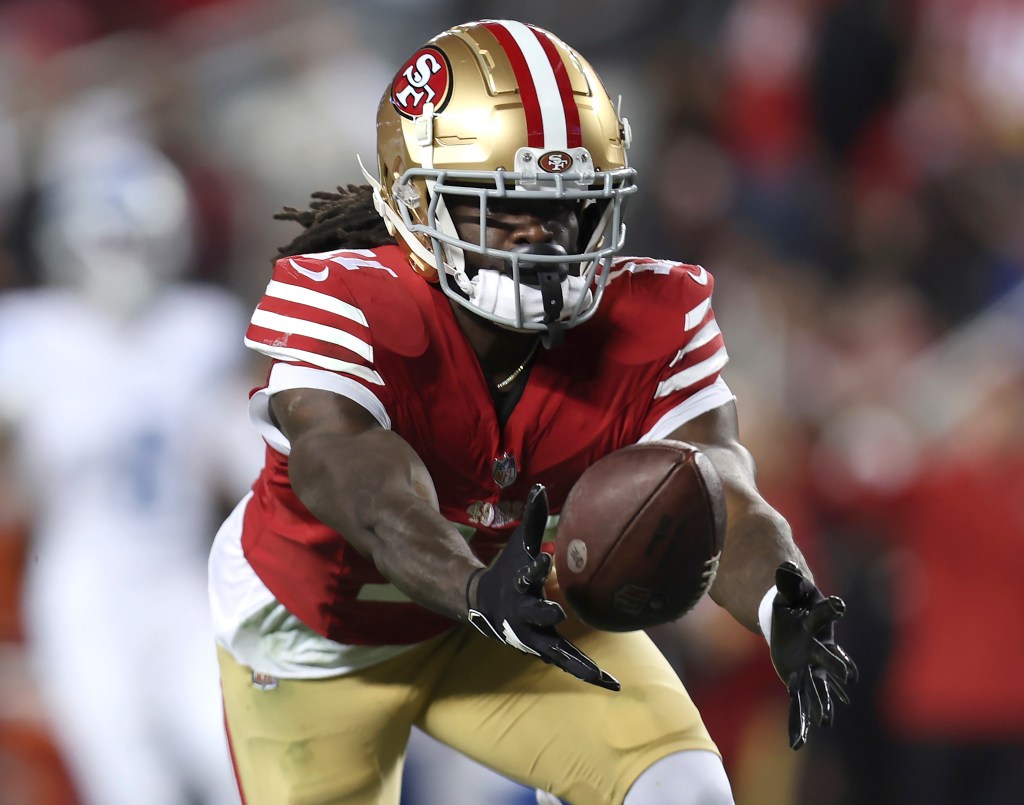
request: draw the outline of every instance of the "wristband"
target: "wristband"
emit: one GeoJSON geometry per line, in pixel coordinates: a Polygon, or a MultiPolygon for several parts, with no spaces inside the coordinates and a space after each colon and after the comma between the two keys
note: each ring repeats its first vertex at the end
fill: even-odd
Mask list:
{"type": "Polygon", "coordinates": [[[771,641],[771,635],[773,604],[778,591],[777,587],[773,585],[766,593],[763,597],[758,608],[758,621],[763,635],[770,645],[771,641]]]}

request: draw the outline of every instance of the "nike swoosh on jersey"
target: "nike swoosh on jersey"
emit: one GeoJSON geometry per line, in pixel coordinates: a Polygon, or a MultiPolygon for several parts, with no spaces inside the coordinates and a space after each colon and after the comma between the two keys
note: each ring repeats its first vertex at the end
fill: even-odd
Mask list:
{"type": "Polygon", "coordinates": [[[687,272],[694,281],[701,285],[708,285],[708,273],[704,267],[698,265],[697,268],[699,273],[695,274],[691,271],[687,272]]]}
{"type": "Polygon", "coordinates": [[[319,271],[315,272],[304,268],[296,264],[294,260],[290,259],[289,260],[291,267],[301,274],[317,282],[323,282],[328,278],[329,272],[329,268],[326,266],[319,271]]]}

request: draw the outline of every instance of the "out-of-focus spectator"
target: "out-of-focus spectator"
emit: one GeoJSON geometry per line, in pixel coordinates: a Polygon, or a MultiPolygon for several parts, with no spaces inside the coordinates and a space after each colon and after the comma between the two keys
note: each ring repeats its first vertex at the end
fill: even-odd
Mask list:
{"type": "Polygon", "coordinates": [[[815,466],[821,496],[845,525],[848,543],[838,548],[847,572],[858,576],[858,590],[850,599],[862,601],[870,632],[856,631],[850,642],[861,645],[863,707],[851,710],[851,729],[838,741],[824,742],[833,751],[832,768],[848,785],[831,785],[829,803],[970,803],[1001,805],[1018,801],[1022,783],[1020,758],[1024,749],[1024,687],[1002,671],[1021,661],[1017,646],[1004,637],[1020,631],[1024,600],[1014,572],[1024,558],[1024,433],[1021,416],[1024,357],[1024,285],[996,305],[926,349],[914,343],[920,320],[908,305],[876,304],[858,296],[860,315],[862,339],[839,363],[847,365],[848,388],[836,399],[824,427],[815,466]]]}
{"type": "MultiPolygon", "coordinates": [[[[205,586],[205,557],[222,494],[235,495],[250,483],[258,463],[257,441],[237,434],[244,419],[245,365],[239,339],[245,316],[232,296],[212,288],[179,283],[191,260],[190,201],[181,174],[132,127],[80,126],[71,146],[54,146],[44,174],[35,239],[48,282],[45,287],[5,293],[0,299],[0,421],[9,428],[8,473],[16,475],[32,537],[24,584],[24,630],[31,666],[53,732],[84,802],[94,805],[224,804],[238,801],[221,722],[205,586]]],[[[95,118],[111,124],[113,104],[95,118]]]]}
{"type": "Polygon", "coordinates": [[[1009,805],[1019,802],[1024,782],[1024,686],[1008,680],[1008,669],[1024,667],[1024,645],[1012,636],[1024,633],[1024,587],[1019,580],[1024,561],[1024,375],[1023,371],[984,401],[984,406],[954,433],[930,446],[921,463],[922,471],[892,509],[892,532],[904,561],[897,601],[900,616],[884,696],[885,712],[897,746],[897,782],[892,802],[904,805],[1009,805]]]}

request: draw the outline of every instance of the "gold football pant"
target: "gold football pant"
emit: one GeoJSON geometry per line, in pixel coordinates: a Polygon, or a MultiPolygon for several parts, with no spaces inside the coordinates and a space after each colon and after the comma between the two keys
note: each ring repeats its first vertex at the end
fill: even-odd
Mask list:
{"type": "Polygon", "coordinates": [[[460,627],[378,665],[348,675],[320,680],[282,680],[270,691],[252,686],[252,670],[237,663],[224,649],[219,651],[226,719],[235,765],[247,805],[397,805],[407,738],[413,725],[466,755],[525,785],[550,791],[574,805],[618,805],[639,773],[663,756],[683,749],[716,749],[692,701],[666,660],[644,633],[607,633],[568,627],[562,631],[623,685],[620,693],[612,693],[577,680],[561,670],[477,634],[471,627],[460,627]]]}

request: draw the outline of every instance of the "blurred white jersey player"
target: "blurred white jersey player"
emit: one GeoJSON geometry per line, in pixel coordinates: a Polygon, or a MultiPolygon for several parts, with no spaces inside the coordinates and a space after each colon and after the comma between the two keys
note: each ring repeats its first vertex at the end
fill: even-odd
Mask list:
{"type": "Polygon", "coordinates": [[[186,187],[179,172],[147,143],[116,139],[96,142],[86,155],[61,167],[66,173],[42,191],[38,248],[48,280],[47,287],[0,294],[0,419],[12,433],[13,461],[28,501],[33,542],[26,571],[24,611],[29,658],[51,719],[53,733],[87,805],[168,805],[238,803],[224,732],[206,593],[206,559],[222,493],[234,498],[248,487],[261,460],[261,445],[247,429],[241,338],[246,318],[233,297],[219,290],[176,282],[190,256],[190,212],[186,187]]]}

